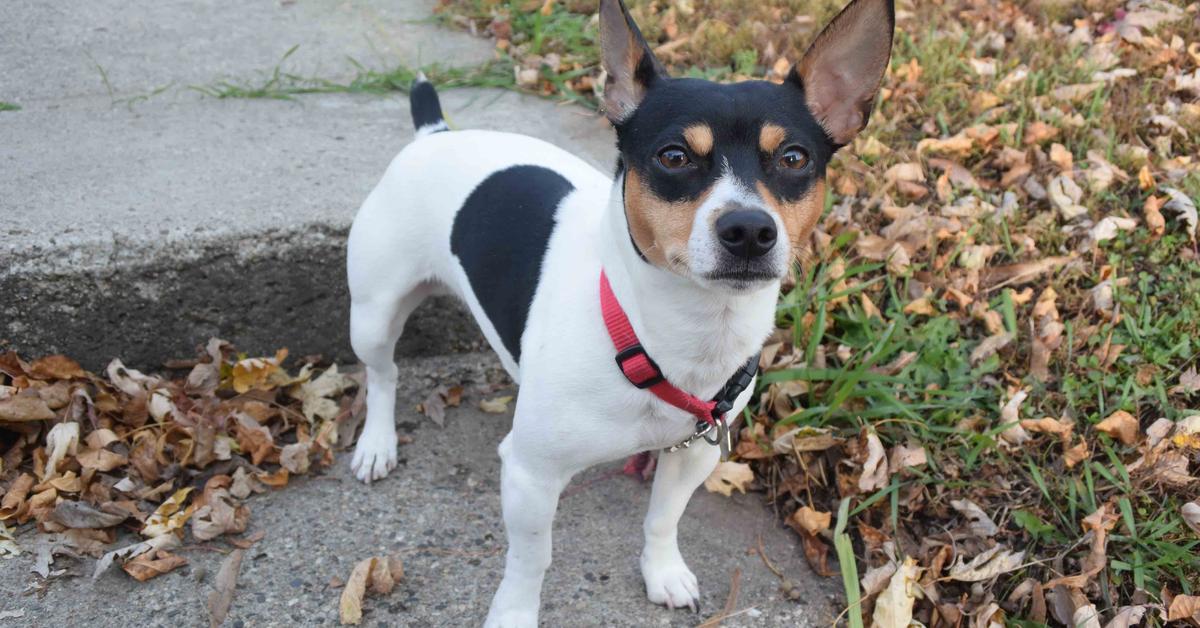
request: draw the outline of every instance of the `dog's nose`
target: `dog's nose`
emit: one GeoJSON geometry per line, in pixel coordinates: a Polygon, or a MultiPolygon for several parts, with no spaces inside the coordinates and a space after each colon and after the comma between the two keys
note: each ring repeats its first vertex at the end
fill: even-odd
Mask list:
{"type": "Polygon", "coordinates": [[[732,254],[740,258],[749,260],[760,257],[770,251],[776,243],[777,233],[775,222],[769,214],[761,210],[739,209],[721,216],[716,222],[715,227],[722,245],[732,254]]]}

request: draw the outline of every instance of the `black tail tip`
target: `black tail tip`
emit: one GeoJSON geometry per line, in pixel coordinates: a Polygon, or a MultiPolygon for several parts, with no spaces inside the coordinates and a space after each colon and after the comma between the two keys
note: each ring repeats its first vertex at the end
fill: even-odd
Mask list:
{"type": "Polygon", "coordinates": [[[410,103],[413,122],[418,136],[448,130],[441,108],[439,98],[435,88],[428,80],[424,73],[420,72],[413,81],[410,91],[410,103]]]}

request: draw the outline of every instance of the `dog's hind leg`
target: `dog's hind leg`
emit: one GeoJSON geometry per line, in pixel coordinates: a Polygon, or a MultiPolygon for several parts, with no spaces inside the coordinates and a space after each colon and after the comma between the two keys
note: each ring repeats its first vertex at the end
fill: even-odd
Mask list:
{"type": "Polygon", "coordinates": [[[720,456],[719,448],[698,441],[689,448],[673,452],[664,451],[660,453],[652,489],[649,508],[644,523],[645,543],[640,561],[648,598],[653,602],[673,608],[688,607],[696,610],[699,601],[699,592],[697,579],[684,562],[677,541],[678,523],[693,492],[710,475],[720,456]]]}
{"type": "Polygon", "coordinates": [[[399,296],[373,294],[369,300],[351,300],[351,343],[356,354],[366,366],[367,380],[366,420],[351,463],[353,472],[361,480],[368,483],[383,478],[395,467],[397,460],[397,443],[394,412],[398,370],[394,360],[395,347],[408,317],[424,299],[434,291],[430,284],[420,282],[399,296]]]}

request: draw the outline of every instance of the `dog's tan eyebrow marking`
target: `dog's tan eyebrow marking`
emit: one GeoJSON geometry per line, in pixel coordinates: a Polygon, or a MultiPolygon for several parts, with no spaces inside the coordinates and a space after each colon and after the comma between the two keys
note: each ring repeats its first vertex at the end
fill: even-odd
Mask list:
{"type": "Polygon", "coordinates": [[[772,123],[765,123],[761,128],[759,136],[759,145],[761,150],[767,154],[772,154],[776,151],[786,138],[786,129],[772,123]]]}
{"type": "Polygon", "coordinates": [[[706,124],[701,124],[697,123],[690,126],[685,129],[683,133],[684,138],[693,152],[699,156],[706,156],[711,153],[713,147],[714,139],[711,128],[706,124]]]}

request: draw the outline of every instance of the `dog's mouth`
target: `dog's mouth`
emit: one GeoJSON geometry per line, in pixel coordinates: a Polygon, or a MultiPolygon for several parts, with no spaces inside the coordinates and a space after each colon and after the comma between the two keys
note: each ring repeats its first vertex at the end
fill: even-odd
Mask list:
{"type": "Polygon", "coordinates": [[[771,281],[780,278],[775,274],[762,271],[746,269],[740,270],[728,270],[712,272],[704,275],[705,279],[711,281],[724,281],[744,283],[771,281]]]}
{"type": "Polygon", "coordinates": [[[759,269],[742,268],[744,269],[726,269],[715,271],[702,275],[705,282],[722,285],[729,289],[739,292],[755,289],[765,284],[780,280],[779,275],[759,269]]]}

